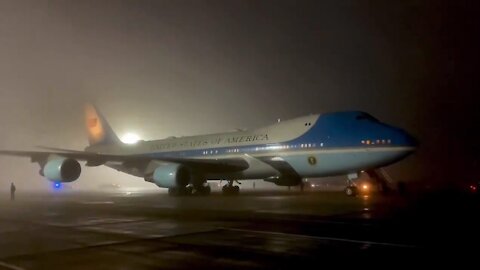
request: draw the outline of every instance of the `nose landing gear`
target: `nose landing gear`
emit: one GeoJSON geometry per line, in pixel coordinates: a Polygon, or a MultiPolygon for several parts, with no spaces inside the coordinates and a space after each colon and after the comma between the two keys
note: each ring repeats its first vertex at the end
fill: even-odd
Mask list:
{"type": "Polygon", "coordinates": [[[350,185],[346,187],[344,191],[347,196],[353,197],[358,195],[358,189],[357,187],[353,185],[350,185]]]}
{"type": "MultiPolygon", "coordinates": [[[[359,173],[353,173],[348,175],[347,186],[344,190],[347,196],[355,196],[361,194],[370,193],[371,187],[376,192],[384,195],[389,194],[392,190],[391,188],[392,184],[392,180],[385,171],[384,169],[380,168],[381,169],[364,171],[360,172],[361,175],[365,175],[362,177],[359,176],[359,173]],[[364,179],[362,184],[362,180],[358,180],[360,178],[364,178],[364,176],[369,180],[365,183],[364,179]]],[[[401,186],[398,190],[401,191],[401,186]]]]}
{"type": "Polygon", "coordinates": [[[347,182],[347,186],[344,190],[345,194],[348,196],[353,197],[358,195],[358,189],[354,181],[358,179],[359,177],[358,173],[350,173],[352,174],[348,174],[347,178],[348,178],[347,182]]]}

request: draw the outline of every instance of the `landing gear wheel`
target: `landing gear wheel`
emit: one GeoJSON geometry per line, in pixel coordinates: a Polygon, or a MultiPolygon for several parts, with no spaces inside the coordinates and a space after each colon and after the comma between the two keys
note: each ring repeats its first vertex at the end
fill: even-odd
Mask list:
{"type": "Polygon", "coordinates": [[[191,195],[193,192],[193,187],[189,185],[182,189],[182,195],[191,195]]]}
{"type": "Polygon", "coordinates": [[[224,195],[238,195],[240,190],[239,187],[240,186],[232,186],[226,185],[222,187],[222,191],[224,195]]]}
{"type": "Polygon", "coordinates": [[[195,189],[195,194],[198,195],[209,195],[211,193],[211,189],[209,185],[205,185],[207,186],[202,186],[198,188],[195,189]]]}
{"type": "Polygon", "coordinates": [[[353,197],[357,195],[358,194],[358,190],[357,187],[353,186],[349,186],[345,188],[345,194],[348,196],[353,197]]]}

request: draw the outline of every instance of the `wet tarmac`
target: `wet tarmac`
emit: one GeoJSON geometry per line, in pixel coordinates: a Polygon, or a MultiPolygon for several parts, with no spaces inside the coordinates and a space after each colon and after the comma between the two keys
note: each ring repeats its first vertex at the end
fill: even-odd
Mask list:
{"type": "Polygon", "coordinates": [[[16,201],[0,200],[0,269],[205,269],[278,269],[305,268],[323,263],[336,264],[356,264],[362,260],[372,264],[378,261],[380,257],[394,260],[396,264],[408,263],[415,259],[445,259],[462,256],[468,259],[469,254],[478,251],[478,223],[479,206],[477,198],[463,194],[432,194],[406,198],[397,196],[377,196],[350,198],[341,193],[311,192],[302,194],[295,192],[245,193],[239,196],[225,197],[219,194],[206,197],[170,197],[164,194],[152,193],[86,193],[18,194],[16,201]],[[442,253],[451,257],[438,257],[442,253]]]}

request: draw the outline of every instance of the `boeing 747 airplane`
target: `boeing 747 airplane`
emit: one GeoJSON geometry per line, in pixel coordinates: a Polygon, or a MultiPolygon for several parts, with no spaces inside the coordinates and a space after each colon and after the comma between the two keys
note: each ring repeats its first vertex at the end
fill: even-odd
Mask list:
{"type": "Polygon", "coordinates": [[[206,180],[227,179],[227,183],[222,189],[225,194],[237,194],[240,188],[234,184],[236,180],[262,179],[280,186],[292,186],[301,184],[303,178],[348,175],[350,185],[345,189],[348,195],[356,195],[355,181],[360,171],[371,171],[399,161],[415,151],[417,144],[416,140],[404,130],[381,122],[365,112],[355,111],[332,112],[305,116],[259,128],[227,133],[182,137],[151,141],[140,141],[132,145],[121,142],[105,119],[94,106],[88,105],[86,109],[86,126],[88,133],[89,146],[82,151],[48,147],[48,151],[21,151],[1,150],[0,154],[27,157],[40,165],[40,174],[49,180],[56,183],[76,181],[81,173],[80,161],[86,161],[86,166],[97,166],[104,165],[122,172],[139,177],[162,188],[168,188],[171,195],[209,194],[211,190],[206,180]]]}

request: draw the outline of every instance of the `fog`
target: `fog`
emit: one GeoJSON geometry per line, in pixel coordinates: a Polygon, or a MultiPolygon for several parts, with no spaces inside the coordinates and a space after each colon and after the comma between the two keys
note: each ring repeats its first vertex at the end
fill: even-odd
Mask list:
{"type": "MultiPolygon", "coordinates": [[[[478,146],[478,117],[472,59],[479,56],[473,39],[475,26],[465,15],[472,12],[466,3],[451,4],[435,1],[404,1],[400,3],[315,1],[94,1],[0,1],[0,149],[28,150],[42,145],[82,150],[88,143],[83,126],[83,106],[85,102],[95,102],[118,134],[136,132],[143,139],[158,139],[174,135],[191,135],[255,127],[306,114],[350,109],[367,111],[381,120],[407,129],[421,140],[422,147],[416,155],[388,169],[394,177],[409,180],[462,175],[464,179],[476,174],[475,163],[478,146]]],[[[39,166],[21,158],[0,157],[0,189],[6,189],[13,180],[19,189],[48,189],[50,184],[38,175],[39,166]]],[[[139,179],[103,167],[83,168],[82,177],[73,184],[78,188],[94,188],[103,183],[116,183],[128,187],[157,188],[139,179]]]]}

